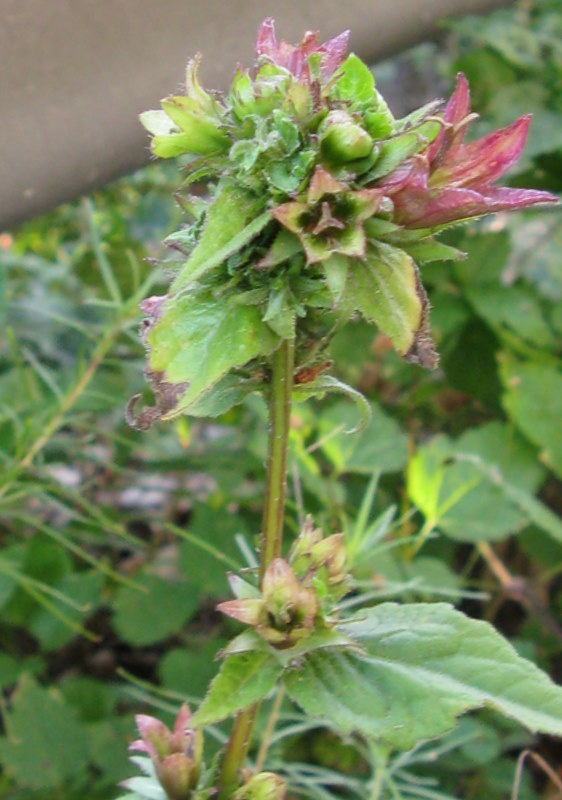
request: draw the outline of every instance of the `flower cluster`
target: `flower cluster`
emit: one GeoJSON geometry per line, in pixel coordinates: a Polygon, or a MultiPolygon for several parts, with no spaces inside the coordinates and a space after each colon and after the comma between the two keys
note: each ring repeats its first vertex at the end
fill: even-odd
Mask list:
{"type": "Polygon", "coordinates": [[[321,45],[315,33],[307,32],[297,46],[276,39],[272,20],[266,19],[258,31],[255,70],[238,69],[225,96],[205,91],[197,77],[199,56],[188,63],[185,95],[166,97],[160,110],[146,112],[140,118],[151,134],[153,155],[167,158],[181,155],[185,179],[181,201],[192,221],[168,238],[176,259],[166,263],[178,271],[168,293],[145,328],[144,339],[150,357],[146,373],[156,396],[156,406],[129,415],[133,424],[146,429],[154,420],[184,413],[199,415],[222,413],[252,391],[261,391],[259,379],[270,355],[286,339],[297,339],[297,371],[324,362],[331,333],[357,313],[378,326],[405,359],[433,369],[438,360],[430,333],[427,300],[418,269],[423,261],[464,256],[435,242],[433,236],[449,225],[491,212],[515,209],[557,200],[550,193],[493,185],[522,153],[529,125],[529,116],[468,144],[463,140],[472,119],[468,84],[462,73],[446,106],[437,100],[401,119],[395,119],[376,87],[372,72],[355,54],[347,55],[347,32],[321,45]],[[184,322],[189,317],[210,320],[208,335],[184,322]],[[208,185],[208,194],[184,195],[193,182],[208,185]],[[217,330],[225,331],[232,343],[230,357],[226,355],[217,330]],[[195,366],[211,362],[213,369],[195,366]]]}
{"type": "Polygon", "coordinates": [[[349,589],[348,575],[345,570],[346,555],[343,534],[335,534],[324,538],[320,529],[315,529],[308,518],[302,531],[293,544],[287,560],[275,557],[266,571],[262,583],[261,592],[236,575],[230,575],[231,588],[237,599],[220,603],[217,608],[224,614],[254,628],[269,644],[281,649],[293,646],[316,630],[330,625],[330,613],[334,605],[349,589]]]}

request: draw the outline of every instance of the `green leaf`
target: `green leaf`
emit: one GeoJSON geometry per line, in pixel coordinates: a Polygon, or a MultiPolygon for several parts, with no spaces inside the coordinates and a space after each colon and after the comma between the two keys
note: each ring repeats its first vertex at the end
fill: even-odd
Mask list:
{"type": "Polygon", "coordinates": [[[423,148],[436,137],[440,129],[439,123],[432,121],[426,121],[417,128],[400,134],[382,143],[379,157],[374,167],[368,174],[368,181],[377,180],[387,175],[395,169],[404,161],[423,148]]]}
{"type": "Polygon", "coordinates": [[[363,474],[370,474],[374,471],[393,472],[403,469],[407,462],[408,454],[408,438],[396,421],[389,416],[376,404],[369,404],[370,422],[359,435],[349,435],[349,428],[352,422],[352,413],[347,405],[341,402],[334,405],[320,417],[320,439],[323,443],[321,449],[339,473],[349,472],[363,474]]]}
{"type": "Polygon", "coordinates": [[[298,402],[313,397],[322,397],[328,393],[342,394],[353,400],[359,413],[359,424],[347,417],[346,424],[351,425],[343,430],[346,435],[357,433],[367,427],[371,419],[372,409],[365,397],[359,392],[336,378],[328,375],[320,375],[313,381],[295,386],[293,390],[293,399],[298,402]]]}
{"type": "Polygon", "coordinates": [[[446,261],[449,260],[457,261],[466,259],[467,256],[465,252],[456,248],[430,238],[422,241],[408,243],[402,245],[403,249],[419,264],[442,260],[446,261]]]}
{"type": "Polygon", "coordinates": [[[212,683],[209,692],[193,718],[193,725],[203,725],[218,722],[264,698],[272,691],[282,672],[282,664],[267,650],[242,653],[230,656],[226,659],[219,673],[212,683]]]}
{"type": "Polygon", "coordinates": [[[138,585],[148,590],[142,593],[128,586],[118,589],[114,604],[113,626],[117,632],[126,642],[136,646],[146,646],[165,639],[178,632],[197,610],[199,598],[192,585],[184,581],[173,581],[147,574],[138,578],[138,585]]]}
{"type": "Polygon", "coordinates": [[[338,70],[336,79],[331,88],[330,95],[335,100],[342,100],[350,103],[352,108],[372,104],[376,97],[374,76],[365,63],[354,54],[350,54],[338,70]]]}
{"type": "Polygon", "coordinates": [[[296,314],[295,310],[291,303],[289,292],[285,285],[278,289],[272,288],[270,293],[266,310],[262,319],[280,337],[286,339],[291,339],[295,336],[296,314]]]}
{"type": "Polygon", "coordinates": [[[344,298],[349,307],[360,311],[366,319],[377,324],[380,330],[390,337],[395,348],[409,360],[427,366],[435,366],[436,355],[428,331],[427,302],[416,265],[411,257],[404,250],[380,242],[369,244],[365,260],[349,259],[349,271],[344,298]]]}
{"type": "Polygon", "coordinates": [[[544,470],[538,462],[534,451],[505,424],[496,422],[466,432],[454,443],[443,436],[436,437],[429,443],[418,449],[409,464],[407,488],[409,496],[425,515],[429,525],[440,529],[453,538],[463,541],[492,541],[501,539],[525,526],[529,518],[519,503],[515,503],[507,487],[512,485],[515,490],[528,495],[536,490],[544,478],[544,470]]]}
{"type": "Polygon", "coordinates": [[[217,196],[208,208],[206,220],[200,240],[171,286],[171,294],[176,293],[186,288],[211,270],[223,263],[230,256],[238,251],[260,233],[272,218],[269,211],[263,212],[263,198],[257,198],[245,190],[230,183],[225,183],[217,196]]]}
{"type": "Polygon", "coordinates": [[[30,676],[24,675],[12,699],[12,707],[8,717],[10,736],[0,738],[0,760],[6,772],[20,785],[33,789],[50,789],[65,786],[81,775],[85,778],[89,747],[89,736],[87,730],[76,721],[74,711],[64,703],[57,691],[41,689],[30,676]]]}
{"type": "Polygon", "coordinates": [[[328,287],[333,300],[333,303],[337,305],[343,295],[347,278],[348,270],[348,259],[340,254],[334,254],[327,259],[321,265],[324,271],[326,279],[326,283],[328,287]]]}
{"type": "Polygon", "coordinates": [[[260,389],[260,384],[257,380],[246,379],[234,374],[227,374],[197,401],[190,405],[189,410],[190,416],[199,417],[215,417],[223,415],[232,408],[241,403],[249,396],[260,389]]]}
{"type": "Polygon", "coordinates": [[[86,572],[77,572],[66,575],[56,588],[63,595],[71,601],[72,605],[50,598],[55,607],[64,615],[63,619],[55,617],[50,609],[43,608],[35,615],[28,627],[29,632],[37,638],[45,651],[58,649],[70,642],[76,635],[76,630],[70,626],[69,622],[79,623],[93,614],[100,602],[105,580],[103,574],[98,571],[91,570],[86,572]]]}
{"type": "Polygon", "coordinates": [[[562,372],[549,364],[537,362],[521,362],[504,352],[500,361],[500,374],[504,389],[502,401],[507,412],[528,439],[541,448],[540,460],[562,478],[562,372]]]}
{"type": "Polygon", "coordinates": [[[284,681],[289,695],[311,716],[327,719],[345,735],[355,730],[366,736],[384,740],[399,749],[411,749],[418,741],[442,735],[454,727],[456,717],[469,709],[487,706],[515,719],[531,730],[562,735],[562,690],[533,664],[519,657],[513,647],[487,623],[470,619],[446,603],[403,605],[385,603],[374,608],[361,611],[352,619],[340,624],[339,628],[365,648],[365,656],[345,650],[321,650],[305,655],[299,666],[285,672],[284,681]]]}
{"type": "Polygon", "coordinates": [[[158,665],[158,673],[165,688],[191,698],[203,697],[212,678],[214,678],[218,670],[217,653],[227,644],[224,639],[217,637],[210,638],[201,642],[199,632],[191,647],[187,648],[168,650],[158,665]]]}
{"type": "Polygon", "coordinates": [[[151,351],[149,361],[156,393],[161,390],[160,406],[162,419],[170,419],[190,410],[191,405],[200,402],[203,395],[234,367],[242,366],[254,358],[271,353],[279,343],[279,339],[261,318],[260,310],[254,306],[241,307],[222,297],[215,299],[210,291],[205,290],[181,296],[168,302],[163,313],[147,336],[151,351]],[[166,397],[166,391],[174,394],[171,399],[166,397]]]}

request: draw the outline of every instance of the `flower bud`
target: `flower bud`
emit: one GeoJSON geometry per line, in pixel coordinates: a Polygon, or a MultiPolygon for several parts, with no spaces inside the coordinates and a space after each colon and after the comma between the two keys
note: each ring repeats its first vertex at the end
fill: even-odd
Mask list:
{"type": "Polygon", "coordinates": [[[200,774],[203,751],[203,735],[201,730],[189,727],[191,712],[185,703],[180,709],[171,732],[159,719],[146,715],[137,715],[136,722],[141,739],[132,743],[129,749],[146,752],[151,757],[157,777],[170,800],[188,800],[192,790],[196,788],[200,774]]]}
{"type": "Polygon", "coordinates": [[[286,783],[284,779],[274,773],[268,772],[262,772],[254,776],[234,793],[233,800],[284,800],[286,791],[286,783]]]}
{"type": "Polygon", "coordinates": [[[324,161],[330,164],[339,165],[369,156],[373,148],[373,141],[370,135],[346,112],[342,110],[334,110],[329,113],[319,129],[319,136],[320,152],[324,161]]]}

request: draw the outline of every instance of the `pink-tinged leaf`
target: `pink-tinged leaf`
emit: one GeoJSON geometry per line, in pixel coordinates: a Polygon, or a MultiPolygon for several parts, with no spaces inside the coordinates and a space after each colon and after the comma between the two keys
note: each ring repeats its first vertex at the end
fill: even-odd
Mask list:
{"type": "Polygon", "coordinates": [[[261,618],[264,605],[263,600],[248,598],[243,600],[234,600],[222,602],[216,606],[217,610],[226,615],[240,622],[248,625],[255,626],[259,624],[261,618]]]}
{"type": "Polygon", "coordinates": [[[447,156],[432,174],[429,183],[430,187],[443,185],[482,189],[488,186],[504,174],[518,159],[523,149],[527,136],[531,118],[529,114],[522,117],[507,127],[494,132],[460,148],[454,153],[449,152],[447,156]]]}
{"type": "Polygon", "coordinates": [[[255,44],[256,55],[268,57],[274,64],[287,70],[299,80],[309,81],[310,77],[308,63],[309,56],[316,54],[320,55],[320,70],[322,78],[325,82],[340,65],[343,61],[346,53],[349,39],[349,30],[320,45],[318,41],[318,33],[310,31],[306,31],[300,45],[292,45],[283,40],[278,42],[275,35],[274,22],[272,18],[268,18],[260,25],[255,44]]]}
{"type": "Polygon", "coordinates": [[[427,157],[430,162],[437,157],[443,147],[450,149],[453,137],[456,147],[461,144],[467,126],[460,124],[470,115],[470,91],[468,81],[463,73],[458,73],[456,87],[443,112],[444,127],[429,147],[426,153],[427,157]],[[455,136],[455,130],[458,126],[459,128],[455,136]]]}
{"type": "Polygon", "coordinates": [[[189,729],[192,715],[188,705],[185,702],[181,707],[176,718],[174,725],[174,734],[185,735],[189,729]]]}
{"type": "Polygon", "coordinates": [[[307,192],[307,199],[309,204],[313,204],[319,201],[326,195],[336,195],[345,191],[347,187],[333,177],[330,173],[320,166],[317,166],[310,182],[307,192]]]}
{"type": "Polygon", "coordinates": [[[411,193],[395,199],[395,220],[410,228],[418,228],[431,227],[501,211],[515,210],[537,204],[557,202],[557,198],[549,192],[501,187],[492,187],[482,192],[463,188],[444,188],[433,192],[433,197],[428,193],[411,193]]]}

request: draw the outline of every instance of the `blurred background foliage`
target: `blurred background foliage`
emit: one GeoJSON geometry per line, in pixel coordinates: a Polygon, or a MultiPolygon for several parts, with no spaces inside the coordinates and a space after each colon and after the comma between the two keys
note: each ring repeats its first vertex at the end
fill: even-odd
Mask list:
{"type": "MultiPolygon", "coordinates": [[[[127,427],[123,412],[129,397],[143,388],[138,302],[149,293],[163,293],[168,278],[148,260],[164,256],[160,241],[182,221],[172,196],[178,181],[176,166],[160,163],[0,237],[0,460],[0,676],[2,720],[0,798],[9,800],[73,800],[117,797],[116,783],[130,774],[126,744],[134,737],[133,714],[141,709],[167,717],[183,698],[196,703],[216,669],[215,655],[235,628],[213,611],[216,601],[229,595],[224,571],[252,565],[260,518],[265,446],[265,408],[255,398],[211,424],[184,418],[141,434],[127,427]]],[[[562,217],[558,208],[495,218],[450,232],[448,242],[469,252],[465,263],[428,265],[423,282],[430,288],[433,328],[441,354],[441,368],[433,374],[405,364],[370,326],[354,322],[336,337],[332,353],[340,377],[365,393],[373,407],[373,423],[358,436],[344,433],[357,422],[353,405],[341,400],[295,406],[292,422],[289,528],[296,531],[305,508],[327,532],[346,531],[358,590],[346,603],[357,606],[385,598],[450,600],[472,615],[492,621],[520,651],[561,681],[562,509],[562,217]]],[[[459,68],[469,77],[481,134],[532,110],[534,119],[524,157],[512,174],[512,184],[562,190],[562,17],[558,0],[522,3],[486,18],[470,17],[448,24],[441,44],[425,44],[375,68],[379,86],[399,114],[437,95],[447,96],[459,68]]],[[[342,741],[283,702],[266,764],[287,774],[294,794],[326,800],[335,796],[385,798],[508,798],[514,785],[517,757],[526,747],[534,750],[516,787],[521,800],[555,797],[555,786],[541,766],[541,758],[555,770],[562,762],[560,743],[536,738],[489,712],[467,716],[447,738],[399,755],[357,739],[342,741]]],[[[224,730],[211,730],[210,743],[224,741],[224,730]]],[[[272,708],[263,706],[262,732],[272,708]]]]}

